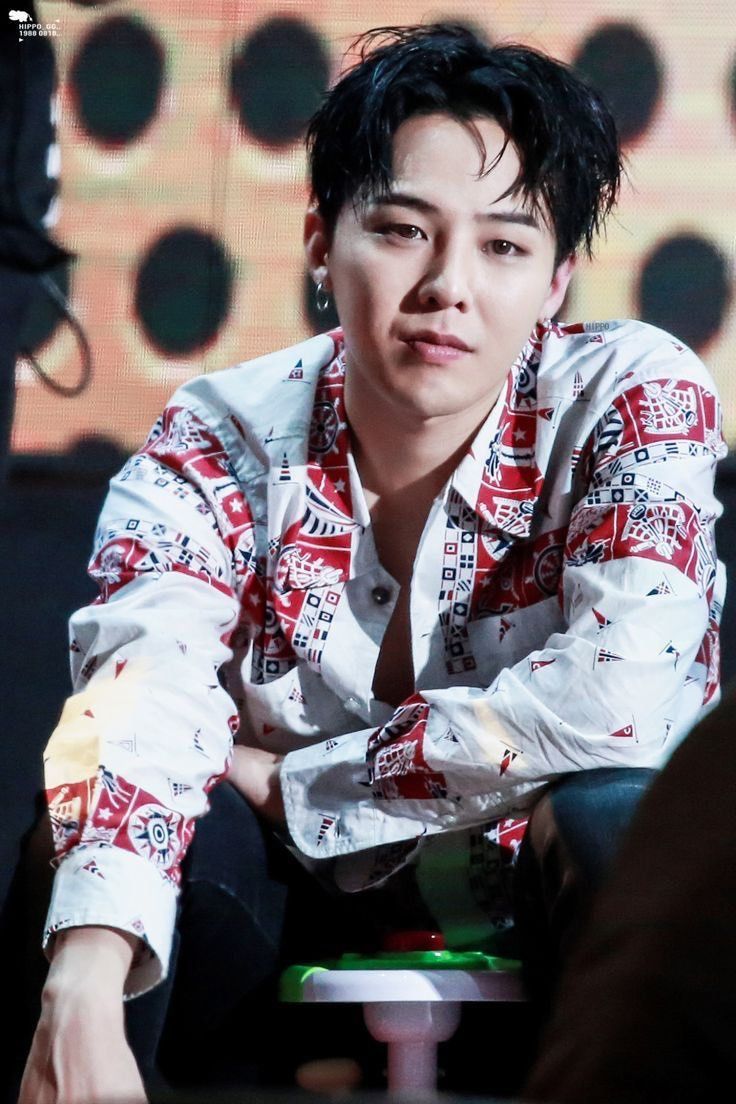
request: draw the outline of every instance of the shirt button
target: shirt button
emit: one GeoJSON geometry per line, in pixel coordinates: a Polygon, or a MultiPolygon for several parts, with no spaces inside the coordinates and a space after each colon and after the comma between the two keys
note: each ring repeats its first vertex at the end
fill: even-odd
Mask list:
{"type": "Polygon", "coordinates": [[[372,589],[371,594],[374,603],[378,605],[386,605],[390,600],[392,595],[390,589],[381,585],[377,585],[372,589]]]}

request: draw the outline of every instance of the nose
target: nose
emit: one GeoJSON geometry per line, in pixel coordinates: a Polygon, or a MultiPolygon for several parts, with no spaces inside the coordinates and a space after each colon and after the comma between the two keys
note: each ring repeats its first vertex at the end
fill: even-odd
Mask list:
{"type": "Polygon", "coordinates": [[[449,243],[434,254],[422,278],[419,288],[420,301],[425,308],[438,310],[454,308],[466,313],[470,305],[470,269],[472,263],[465,250],[449,243]]]}

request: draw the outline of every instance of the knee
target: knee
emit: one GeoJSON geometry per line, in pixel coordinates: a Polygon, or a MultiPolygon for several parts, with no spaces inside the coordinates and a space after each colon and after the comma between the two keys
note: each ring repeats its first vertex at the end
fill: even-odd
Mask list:
{"type": "Polygon", "coordinates": [[[546,849],[553,840],[562,847],[591,885],[597,885],[613,860],[641,799],[657,772],[647,768],[600,768],[570,774],[553,784],[533,810],[529,826],[530,844],[537,851],[546,849]]]}

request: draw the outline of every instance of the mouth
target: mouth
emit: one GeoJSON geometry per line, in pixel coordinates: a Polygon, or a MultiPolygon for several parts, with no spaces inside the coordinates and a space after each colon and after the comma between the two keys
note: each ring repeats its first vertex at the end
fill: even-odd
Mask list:
{"type": "Polygon", "coordinates": [[[448,333],[427,330],[405,335],[402,339],[407,346],[425,362],[440,364],[457,359],[474,351],[467,343],[455,335],[448,333]]]}

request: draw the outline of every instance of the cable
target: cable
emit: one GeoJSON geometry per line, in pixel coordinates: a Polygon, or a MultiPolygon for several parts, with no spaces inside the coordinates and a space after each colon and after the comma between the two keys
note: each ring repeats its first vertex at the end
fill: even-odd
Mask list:
{"type": "Polygon", "coordinates": [[[57,394],[67,398],[77,397],[88,387],[93,375],[93,361],[90,345],[81,324],[74,314],[66,297],[49,275],[43,273],[40,277],[40,284],[58,308],[61,315],[68,323],[74,333],[81,353],[82,363],[79,380],[73,385],[62,384],[55,380],[44,370],[30,350],[20,349],[21,355],[28,360],[37,375],[44,385],[57,394]]]}

